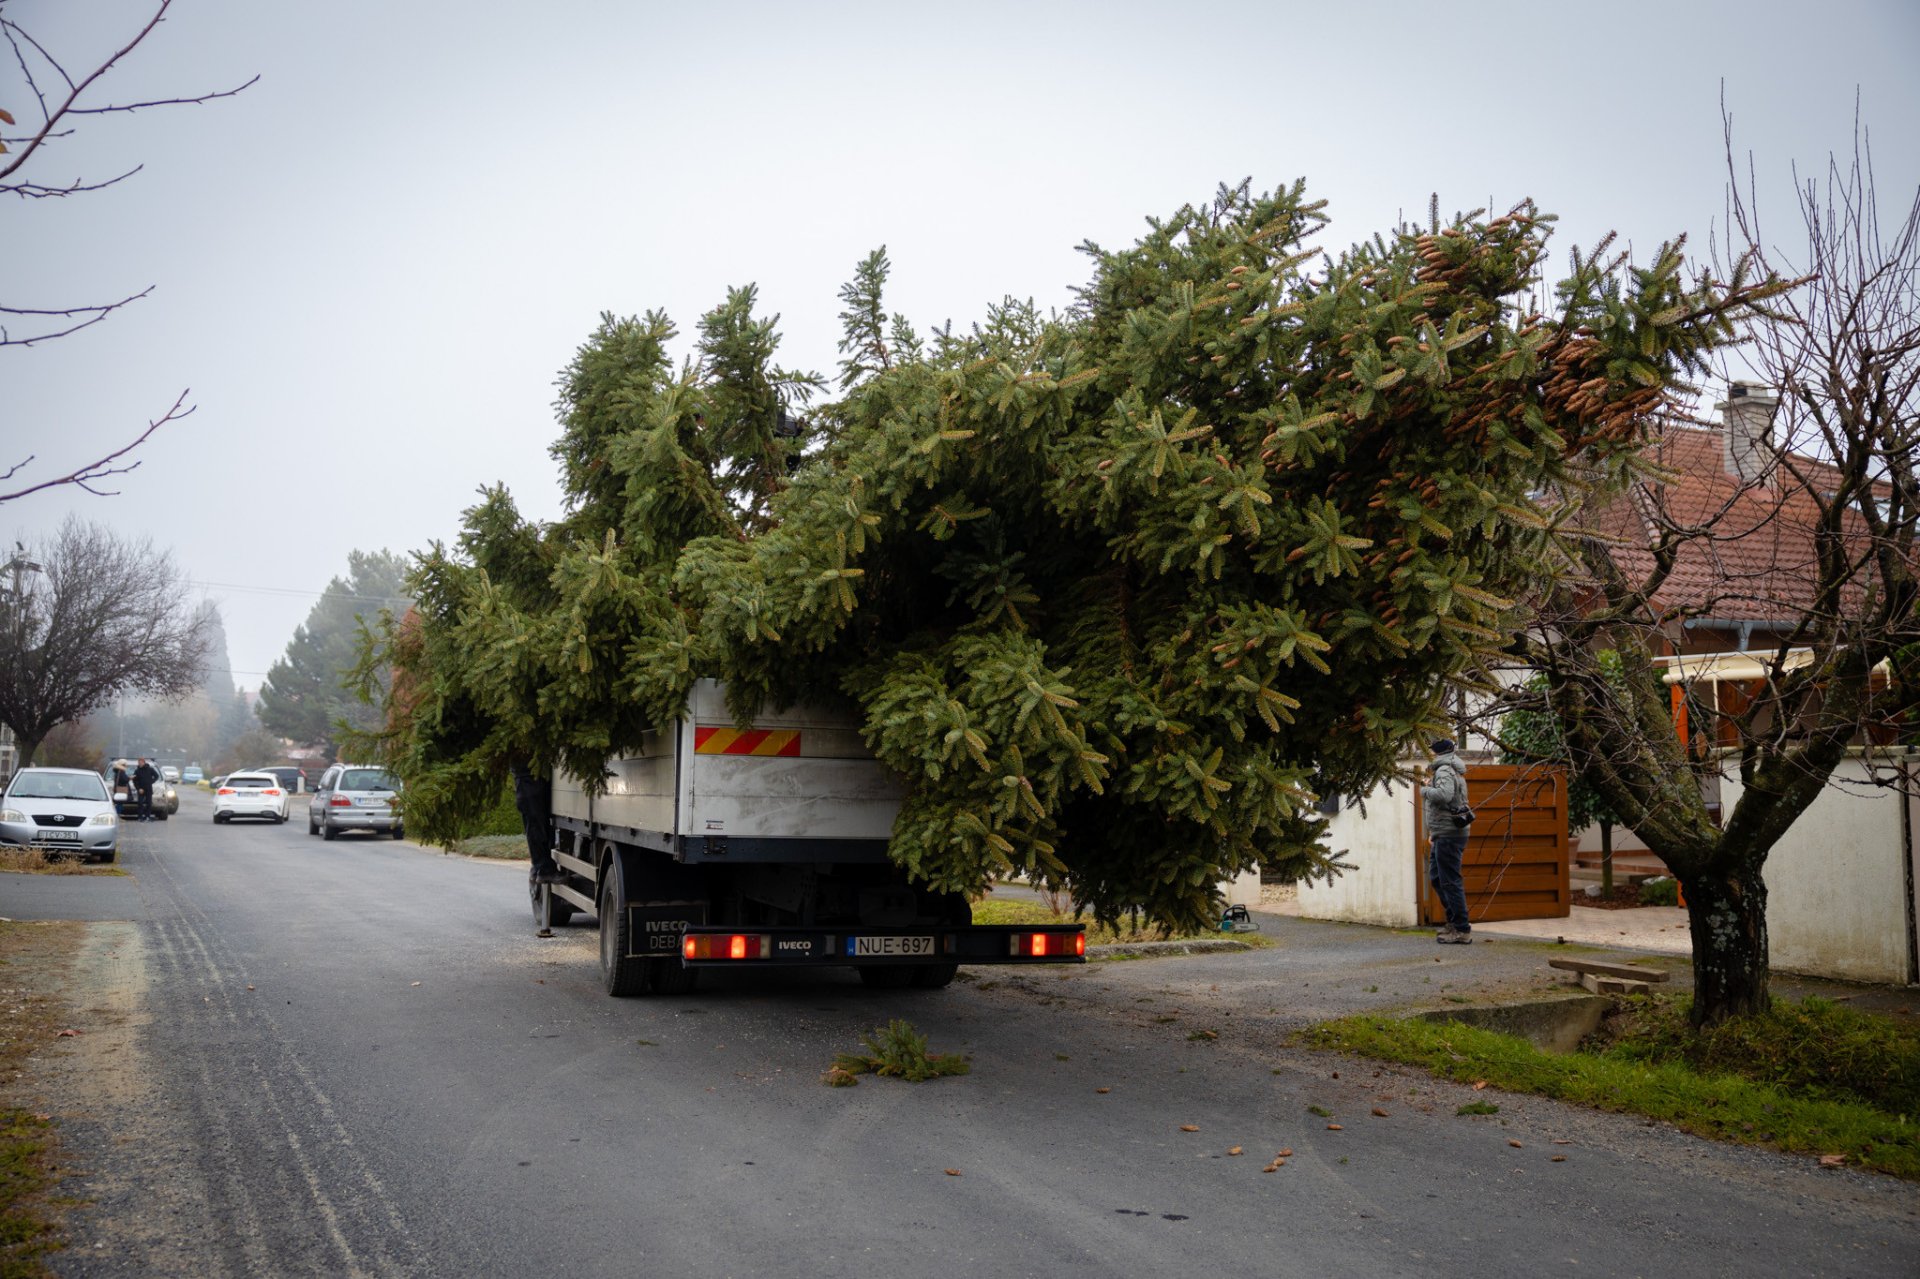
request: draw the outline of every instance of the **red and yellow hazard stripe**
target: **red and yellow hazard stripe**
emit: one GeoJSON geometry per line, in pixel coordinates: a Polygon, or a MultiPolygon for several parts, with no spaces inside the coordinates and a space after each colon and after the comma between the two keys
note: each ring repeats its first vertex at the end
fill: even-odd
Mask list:
{"type": "Polygon", "coordinates": [[[797,729],[740,729],[718,726],[695,726],[695,752],[704,755],[743,755],[765,757],[798,757],[801,753],[801,731],[797,729]]]}

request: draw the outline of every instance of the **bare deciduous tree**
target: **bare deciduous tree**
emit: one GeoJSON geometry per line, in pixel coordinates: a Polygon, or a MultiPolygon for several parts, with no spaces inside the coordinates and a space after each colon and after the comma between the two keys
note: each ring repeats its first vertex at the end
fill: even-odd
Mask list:
{"type": "Polygon", "coordinates": [[[0,721],[14,728],[21,767],[31,763],[42,741],[57,726],[77,720],[122,694],[164,698],[180,697],[200,687],[214,614],[189,602],[183,579],[167,555],[145,540],[130,543],[95,525],[69,517],[47,545],[27,550],[33,564],[18,555],[6,585],[6,608],[0,615],[0,721]]]}
{"type": "MultiPolygon", "coordinates": [[[[9,49],[19,82],[6,88],[35,104],[31,116],[16,103],[0,103],[0,195],[26,199],[58,198],[100,190],[132,177],[143,165],[103,178],[73,177],[60,183],[43,183],[23,173],[31,160],[56,151],[88,117],[207,102],[237,94],[256,82],[257,76],[234,88],[185,96],[114,103],[95,100],[105,79],[162,24],[174,0],[160,0],[148,20],[115,50],[84,71],[70,71],[62,59],[7,13],[7,0],[0,0],[0,34],[9,49]]],[[[31,307],[0,303],[0,347],[28,347],[66,337],[99,322],[152,292],[150,286],[117,299],[75,306],[31,307]],[[18,333],[9,325],[22,320],[28,331],[18,333]]],[[[113,492],[96,486],[101,480],[137,469],[139,460],[126,460],[160,428],[193,412],[182,390],[170,408],[121,447],[58,476],[0,494],[0,504],[49,488],[72,485],[99,496],[113,492]]],[[[0,485],[9,482],[37,459],[30,454],[0,471],[0,485]]]]}
{"type": "Polygon", "coordinates": [[[1841,760],[1897,738],[1920,698],[1920,680],[1901,677],[1902,651],[1920,640],[1915,535],[1920,509],[1920,190],[1896,225],[1882,224],[1870,153],[1858,128],[1853,156],[1832,158],[1821,180],[1796,180],[1803,252],[1780,250],[1762,229],[1752,173],[1739,174],[1727,119],[1730,237],[1714,268],[1729,275],[1736,263],[1792,283],[1754,331],[1746,354],[1761,383],[1733,386],[1724,435],[1669,427],[1657,429],[1646,453],[1652,472],[1626,494],[1576,520],[1575,572],[1553,592],[1525,643],[1528,659],[1547,675],[1546,699],[1562,725],[1573,765],[1683,884],[1695,957],[1695,1024],[1707,1025],[1769,1005],[1765,863],[1776,842],[1830,783],[1841,760]],[[1739,682],[1696,685],[1676,712],[1662,655],[1698,647],[1702,628],[1734,636],[1755,664],[1739,682]],[[1738,776],[1738,798],[1715,817],[1701,782],[1738,776]],[[1626,680],[1607,679],[1601,658],[1617,652],[1626,680]]]}

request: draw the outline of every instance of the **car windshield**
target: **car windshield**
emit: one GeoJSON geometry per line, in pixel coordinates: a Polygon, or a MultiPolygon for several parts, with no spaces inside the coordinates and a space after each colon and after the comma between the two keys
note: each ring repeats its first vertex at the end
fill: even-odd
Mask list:
{"type": "Polygon", "coordinates": [[[107,796],[101,779],[91,774],[63,774],[26,772],[16,777],[7,793],[9,798],[22,799],[106,800],[107,796]]]}
{"type": "Polygon", "coordinates": [[[394,791],[398,789],[398,781],[384,769],[348,769],[342,774],[336,789],[347,791],[394,791]]]}

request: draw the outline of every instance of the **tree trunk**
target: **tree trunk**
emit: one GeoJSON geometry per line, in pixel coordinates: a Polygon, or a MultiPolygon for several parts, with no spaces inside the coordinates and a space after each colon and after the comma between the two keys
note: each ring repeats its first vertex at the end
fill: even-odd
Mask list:
{"type": "Polygon", "coordinates": [[[1600,824],[1601,848],[1602,900],[1611,901],[1614,891],[1612,834],[1614,824],[1609,820],[1601,819],[1600,824]]]}
{"type": "Polygon", "coordinates": [[[1700,1029],[1732,1018],[1766,1011],[1770,1005],[1765,886],[1757,867],[1681,877],[1686,898],[1693,951],[1694,995],[1691,1023],[1700,1029]]]}
{"type": "Polygon", "coordinates": [[[15,729],[15,770],[26,768],[31,765],[46,734],[42,733],[26,736],[21,730],[15,729]]]}

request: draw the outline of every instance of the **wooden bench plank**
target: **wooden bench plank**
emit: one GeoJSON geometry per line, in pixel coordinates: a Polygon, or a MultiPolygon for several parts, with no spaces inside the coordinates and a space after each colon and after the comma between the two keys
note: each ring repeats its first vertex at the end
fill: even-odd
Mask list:
{"type": "Polygon", "coordinates": [[[1650,982],[1664,982],[1670,979],[1668,971],[1576,958],[1556,958],[1548,959],[1548,967],[1578,973],[1587,973],[1630,980],[1650,982]]]}

